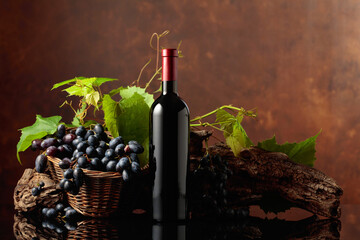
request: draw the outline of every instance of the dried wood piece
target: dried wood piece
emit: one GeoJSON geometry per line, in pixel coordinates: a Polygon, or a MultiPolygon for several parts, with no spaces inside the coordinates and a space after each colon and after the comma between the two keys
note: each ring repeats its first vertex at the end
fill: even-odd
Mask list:
{"type": "Polygon", "coordinates": [[[49,229],[41,227],[35,227],[40,224],[38,220],[40,219],[38,217],[37,220],[34,220],[35,217],[32,218],[23,216],[21,213],[16,213],[14,216],[14,226],[13,224],[14,237],[18,240],[31,240],[36,237],[40,240],[49,240],[64,239],[64,235],[63,237],[62,234],[58,234],[55,230],[53,231],[49,229]]]}
{"type": "Polygon", "coordinates": [[[277,194],[281,197],[293,203],[298,207],[309,211],[315,214],[327,217],[335,218],[339,218],[341,214],[340,201],[343,191],[334,180],[318,170],[307,166],[295,163],[289,159],[287,155],[279,152],[269,152],[256,147],[249,148],[244,150],[240,153],[240,157],[235,157],[229,148],[224,145],[216,145],[209,148],[210,154],[218,154],[227,159],[234,174],[228,181],[228,190],[233,200],[232,204],[238,205],[251,204],[258,204],[266,194],[273,193],[277,194]]]}
{"type": "Polygon", "coordinates": [[[37,208],[42,207],[52,207],[58,202],[62,200],[63,194],[61,190],[57,187],[56,183],[52,180],[48,174],[42,173],[38,173],[33,169],[25,169],[25,170],[21,178],[20,178],[14,191],[14,200],[15,210],[25,212],[29,212],[37,208]],[[45,184],[39,196],[32,196],[32,188],[37,186],[42,180],[45,184]]]}

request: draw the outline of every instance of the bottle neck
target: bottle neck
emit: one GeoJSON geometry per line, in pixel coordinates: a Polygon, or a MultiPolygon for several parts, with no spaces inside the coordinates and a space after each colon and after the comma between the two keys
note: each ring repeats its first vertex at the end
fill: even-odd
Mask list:
{"type": "Polygon", "coordinates": [[[177,81],[162,81],[162,94],[165,95],[169,93],[176,93],[174,94],[178,95],[177,88],[177,81]]]}

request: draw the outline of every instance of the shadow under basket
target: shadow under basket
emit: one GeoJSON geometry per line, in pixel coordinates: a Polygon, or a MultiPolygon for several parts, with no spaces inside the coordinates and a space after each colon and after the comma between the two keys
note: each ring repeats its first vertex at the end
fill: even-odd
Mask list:
{"type": "MultiPolygon", "coordinates": [[[[149,174],[149,165],[144,166],[138,176],[128,182],[124,182],[121,175],[117,172],[106,172],[83,169],[84,174],[85,176],[83,185],[80,188],[79,192],[76,196],[67,192],[67,196],[70,206],[85,216],[98,217],[106,217],[113,214],[124,215],[131,213],[133,209],[133,203],[136,202],[136,198],[139,192],[142,177],[149,174]]],[[[58,183],[63,177],[64,170],[61,169],[58,164],[61,159],[50,157],[48,157],[48,167],[52,178],[58,183]]]]}

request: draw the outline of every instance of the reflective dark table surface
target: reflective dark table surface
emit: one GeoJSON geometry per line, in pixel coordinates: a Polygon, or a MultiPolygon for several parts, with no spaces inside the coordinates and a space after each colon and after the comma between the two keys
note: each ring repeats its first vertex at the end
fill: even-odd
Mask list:
{"type": "Polygon", "coordinates": [[[42,227],[42,222],[41,217],[36,215],[28,216],[14,212],[11,206],[1,206],[0,233],[0,239],[31,239],[36,236],[40,239],[145,239],[163,240],[161,239],[177,240],[208,239],[305,239],[360,239],[360,205],[349,205],[345,204],[340,207],[342,207],[342,216],[340,220],[316,217],[305,211],[298,209],[292,209],[286,212],[277,215],[273,214],[266,214],[256,206],[250,208],[250,217],[242,220],[232,221],[191,221],[185,225],[181,224],[158,224],[154,223],[144,214],[134,214],[124,219],[96,219],[86,218],[79,222],[76,230],[59,233],[54,230],[42,227]]]}

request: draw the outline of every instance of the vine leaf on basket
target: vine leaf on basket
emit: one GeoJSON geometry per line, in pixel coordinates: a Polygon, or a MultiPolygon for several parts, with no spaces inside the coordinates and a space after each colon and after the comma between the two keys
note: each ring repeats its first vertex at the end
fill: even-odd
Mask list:
{"type": "Polygon", "coordinates": [[[31,126],[25,127],[21,129],[20,128],[21,134],[21,136],[19,141],[17,145],[17,158],[20,163],[21,163],[19,152],[25,151],[25,150],[31,146],[32,141],[36,139],[40,139],[46,136],[46,135],[55,133],[62,117],[60,116],[54,116],[45,118],[40,115],[36,115],[36,119],[35,123],[31,126]]]}

